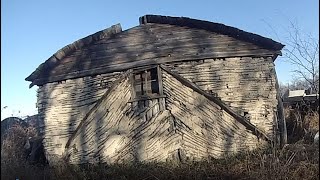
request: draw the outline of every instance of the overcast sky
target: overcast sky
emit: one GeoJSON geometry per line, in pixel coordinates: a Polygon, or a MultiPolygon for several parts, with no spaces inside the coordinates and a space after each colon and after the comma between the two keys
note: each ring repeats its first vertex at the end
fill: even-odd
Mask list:
{"type": "MultiPolygon", "coordinates": [[[[32,115],[36,113],[36,94],[37,86],[29,89],[29,82],[23,80],[43,62],[58,50],[66,45],[86,36],[120,22],[124,30],[138,25],[140,16],[147,14],[181,16],[221,23],[264,36],[280,42],[284,44],[287,37],[291,21],[297,24],[301,31],[312,35],[318,38],[319,32],[319,1],[315,0],[302,1],[286,0],[280,1],[276,0],[260,1],[252,0],[240,1],[232,0],[199,1],[184,0],[175,1],[171,0],[153,1],[122,1],[92,0],[88,1],[62,0],[47,1],[39,0],[1,0],[1,7],[1,120],[9,116],[19,116],[32,115]]],[[[279,81],[286,83],[290,81],[292,67],[282,58],[277,58],[276,63],[276,68],[279,81]]]]}

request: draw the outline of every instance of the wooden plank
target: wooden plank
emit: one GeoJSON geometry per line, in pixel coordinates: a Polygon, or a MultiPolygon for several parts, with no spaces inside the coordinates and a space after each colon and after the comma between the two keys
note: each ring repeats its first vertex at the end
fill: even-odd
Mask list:
{"type": "MultiPolygon", "coordinates": [[[[126,63],[109,66],[105,66],[101,65],[98,67],[92,67],[91,69],[79,71],[69,72],[65,74],[61,72],[54,74],[50,75],[49,74],[47,78],[37,79],[34,80],[29,87],[31,87],[34,85],[42,85],[46,83],[59,81],[69,79],[71,79],[98,74],[103,74],[113,72],[122,71],[136,67],[149,65],[153,65],[162,64],[170,62],[175,62],[193,60],[216,58],[235,57],[252,56],[252,53],[244,52],[242,53],[236,53],[228,54],[224,53],[212,55],[189,55],[185,57],[181,57],[179,58],[171,56],[169,57],[162,57],[144,60],[140,60],[133,63],[126,63]]],[[[266,54],[260,54],[260,57],[270,57],[274,55],[268,53],[266,54]]]]}
{"type": "MultiPolygon", "coordinates": [[[[74,61],[74,57],[85,57],[87,56],[96,57],[109,54],[109,55],[123,53],[123,52],[130,53],[139,53],[139,54],[147,52],[157,51],[157,49],[165,50],[171,48],[191,48],[189,47],[211,48],[216,47],[212,50],[217,50],[225,48],[231,48],[224,51],[230,51],[233,49],[259,49],[264,50],[257,46],[247,43],[240,42],[235,40],[224,40],[220,38],[219,41],[212,38],[205,39],[204,37],[188,37],[185,39],[171,38],[155,41],[151,43],[150,41],[145,42],[141,42],[134,44],[122,44],[117,47],[115,43],[112,48],[112,46],[103,44],[98,46],[90,46],[86,49],[83,49],[76,51],[68,56],[62,61],[67,62],[74,61]]],[[[132,43],[132,39],[131,42],[129,40],[128,42],[132,43]]],[[[263,51],[269,51],[268,49],[263,51]]]]}
{"type": "MultiPolygon", "coordinates": [[[[159,92],[162,97],[163,94],[163,89],[162,74],[161,69],[159,65],[157,67],[157,73],[159,85],[159,92]]],[[[165,108],[164,102],[164,98],[160,98],[159,101],[159,105],[160,111],[163,111],[165,108]]]]}
{"type": "Polygon", "coordinates": [[[275,78],[275,83],[276,93],[277,91],[276,97],[278,102],[277,109],[278,113],[278,117],[280,128],[280,147],[283,147],[286,143],[287,145],[287,133],[286,122],[285,117],[283,104],[281,96],[281,94],[280,90],[276,73],[275,69],[273,69],[275,78]]]}
{"type": "Polygon", "coordinates": [[[160,44],[157,46],[153,45],[149,47],[150,48],[141,46],[141,49],[134,45],[133,48],[126,47],[113,50],[111,49],[107,49],[99,51],[95,50],[92,50],[87,53],[85,52],[77,56],[73,57],[67,57],[63,59],[58,67],[72,67],[75,63],[81,67],[85,67],[99,61],[109,59],[111,60],[104,62],[102,63],[110,65],[120,63],[137,61],[135,60],[139,59],[141,60],[145,59],[154,58],[163,56],[167,56],[169,54],[175,55],[191,54],[195,54],[197,53],[202,54],[209,53],[213,54],[218,53],[234,53],[238,52],[240,53],[244,51],[257,55],[260,53],[268,53],[273,54],[273,52],[244,44],[245,45],[233,44],[229,43],[222,46],[218,44],[200,42],[185,43],[177,44],[180,42],[173,42],[175,46],[165,43],[160,44]]]}
{"type": "Polygon", "coordinates": [[[129,101],[130,103],[138,101],[150,100],[155,99],[164,98],[167,96],[165,95],[156,95],[154,96],[143,96],[133,99],[129,101]]]}
{"type": "Polygon", "coordinates": [[[87,118],[91,113],[95,111],[98,106],[99,108],[99,106],[105,97],[109,96],[108,95],[114,88],[119,83],[129,76],[130,72],[130,70],[126,72],[119,78],[119,79],[114,82],[111,88],[109,88],[106,92],[90,110],[81,121],[80,123],[73,134],[70,137],[67,142],[65,146],[65,149],[69,149],[69,146],[70,144],[73,140],[79,133],[79,131],[82,127],[84,123],[85,123],[87,118]]]}

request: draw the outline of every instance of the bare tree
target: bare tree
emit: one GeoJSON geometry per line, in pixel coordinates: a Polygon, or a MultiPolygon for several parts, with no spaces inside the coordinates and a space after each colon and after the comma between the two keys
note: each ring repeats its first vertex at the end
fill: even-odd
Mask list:
{"type": "Polygon", "coordinates": [[[295,66],[295,70],[293,72],[295,73],[295,77],[294,81],[297,86],[303,87],[307,89],[311,89],[312,93],[319,93],[319,40],[311,36],[304,33],[299,29],[297,25],[290,21],[291,26],[289,32],[289,37],[286,43],[286,48],[284,48],[284,55],[291,64],[295,66]]]}
{"type": "Polygon", "coordinates": [[[285,59],[295,67],[293,71],[294,75],[292,79],[293,83],[288,86],[289,90],[306,89],[311,89],[312,93],[319,93],[319,39],[314,38],[313,36],[306,33],[301,30],[298,25],[288,18],[286,18],[290,24],[289,28],[284,28],[287,33],[288,31],[288,36],[285,40],[280,38],[276,30],[267,21],[263,20],[269,27],[275,35],[278,40],[287,46],[283,50],[285,59]]]}
{"type": "Polygon", "coordinates": [[[286,94],[287,92],[288,94],[289,88],[290,90],[289,85],[285,85],[284,83],[280,82],[279,83],[279,90],[281,97],[284,97],[286,94]]]}

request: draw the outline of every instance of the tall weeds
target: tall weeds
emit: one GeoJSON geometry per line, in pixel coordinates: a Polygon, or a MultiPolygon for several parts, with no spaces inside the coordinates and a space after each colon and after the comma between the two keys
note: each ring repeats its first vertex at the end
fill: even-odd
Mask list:
{"type": "Polygon", "coordinates": [[[23,179],[47,179],[55,179],[82,180],[108,179],[112,180],[119,179],[139,179],[143,180],[150,179],[163,179],[167,180],[174,179],[202,179],[257,179],[261,180],[280,179],[291,179],[296,180],[309,179],[307,180],[319,179],[319,147],[314,145],[292,144],[286,146],[282,149],[273,148],[259,149],[255,151],[250,151],[228,156],[222,159],[214,159],[198,162],[187,162],[179,164],[167,163],[159,163],[155,162],[149,163],[133,163],[109,165],[102,164],[96,165],[87,164],[85,165],[69,165],[62,162],[54,167],[29,165],[28,163],[24,162],[17,164],[1,164],[1,179],[12,179],[16,178],[23,179]]]}
{"type": "MultiPolygon", "coordinates": [[[[70,165],[62,161],[54,166],[40,165],[32,165],[27,162],[24,157],[23,150],[24,143],[27,137],[32,135],[34,131],[18,127],[12,128],[3,141],[1,148],[1,179],[5,180],[9,179],[34,180],[53,180],[58,179],[65,180],[94,180],[98,179],[119,180],[135,179],[144,180],[152,179],[159,180],[168,180],[191,179],[195,180],[210,179],[249,179],[270,180],[277,179],[300,180],[305,179],[310,180],[319,179],[319,145],[312,144],[307,138],[308,133],[312,133],[319,129],[319,117],[318,113],[304,115],[301,119],[297,114],[287,114],[287,122],[291,129],[289,136],[291,135],[291,144],[285,145],[283,148],[269,147],[227,156],[221,159],[208,159],[198,162],[194,162],[174,163],[170,162],[162,163],[157,162],[141,163],[130,163],[109,165],[103,164],[70,165]]],[[[295,113],[297,112],[286,110],[287,113],[295,113]]]]}
{"type": "Polygon", "coordinates": [[[288,134],[288,143],[294,143],[298,142],[302,143],[306,143],[308,144],[313,142],[313,138],[315,134],[319,131],[319,112],[317,111],[309,110],[305,111],[301,111],[298,109],[294,109],[286,108],[285,111],[286,119],[288,134]]]}

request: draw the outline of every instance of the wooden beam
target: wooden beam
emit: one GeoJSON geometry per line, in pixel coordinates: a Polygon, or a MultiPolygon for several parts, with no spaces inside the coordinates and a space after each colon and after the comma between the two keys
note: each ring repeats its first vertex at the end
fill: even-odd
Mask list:
{"type": "MultiPolygon", "coordinates": [[[[192,60],[194,61],[196,60],[200,60],[214,58],[240,57],[255,57],[254,55],[246,53],[247,54],[224,54],[213,56],[215,55],[208,55],[204,56],[196,55],[185,57],[176,57],[170,56],[154,58],[152,59],[138,60],[134,62],[130,62],[121,64],[111,65],[101,65],[98,67],[92,67],[91,69],[78,71],[68,72],[64,72],[58,73],[62,75],[56,75],[48,74],[47,77],[39,79],[35,79],[30,86],[30,88],[34,85],[42,85],[47,83],[60,81],[64,80],[77,78],[94,75],[114,72],[118,71],[122,71],[137,67],[144,66],[148,66],[162,64],[170,62],[176,62],[192,60]]],[[[274,55],[272,54],[266,53],[268,54],[262,54],[258,57],[270,57],[274,55]]]]}
{"type": "Polygon", "coordinates": [[[133,102],[145,100],[158,99],[167,97],[164,95],[156,95],[154,96],[143,96],[135,98],[129,101],[130,103],[133,102]]]}
{"type": "Polygon", "coordinates": [[[86,121],[86,120],[91,114],[94,111],[99,107],[102,102],[116,86],[122,81],[126,78],[128,77],[131,72],[131,70],[128,70],[117,79],[112,85],[105,93],[96,103],[88,112],[80,122],[76,129],[70,137],[67,142],[65,146],[65,152],[68,152],[69,147],[71,143],[77,136],[80,132],[80,130],[84,125],[86,121]]]}
{"type": "Polygon", "coordinates": [[[287,133],[286,122],[284,112],[283,101],[282,103],[281,93],[279,87],[277,76],[275,69],[274,68],[275,82],[275,87],[277,92],[276,96],[278,103],[277,107],[278,115],[277,119],[279,120],[280,130],[280,147],[283,147],[286,143],[287,145],[287,133]]]}
{"type": "MultiPolygon", "coordinates": [[[[157,75],[158,79],[159,91],[160,96],[164,95],[163,94],[163,87],[162,78],[162,74],[160,66],[158,64],[157,69],[157,75]]],[[[164,100],[163,98],[159,98],[160,111],[163,111],[165,108],[164,100]]]]}
{"type": "Polygon", "coordinates": [[[166,68],[164,65],[160,65],[161,68],[168,73],[178,80],[183,84],[197,92],[213,102],[219,106],[233,117],[242,124],[248,129],[252,131],[253,133],[254,134],[272,143],[273,142],[264,132],[259,129],[254,125],[248,121],[242,116],[238,114],[232,109],[222,101],[216,97],[213,96],[204,91],[196,85],[193,83],[184,78],[178,74],[175,73],[166,68]]]}

